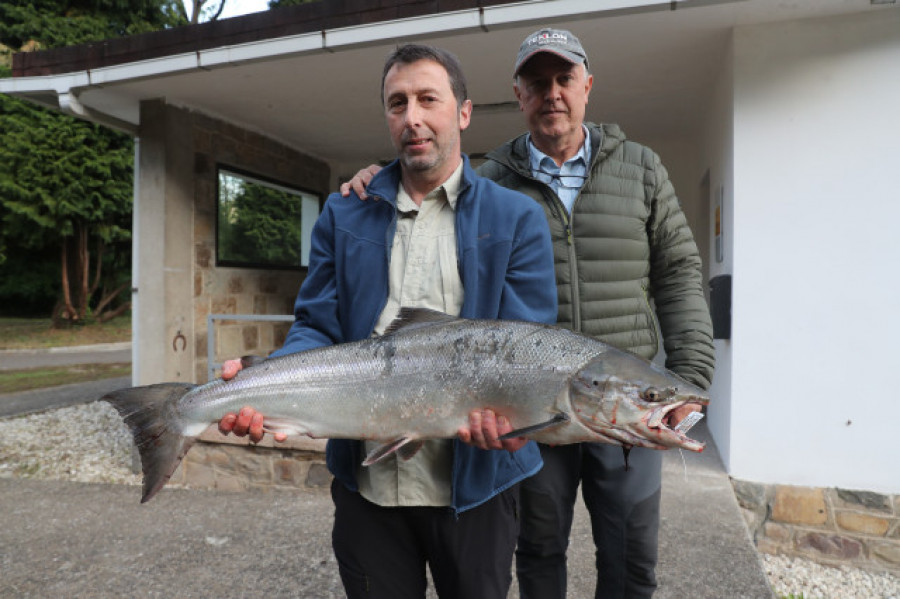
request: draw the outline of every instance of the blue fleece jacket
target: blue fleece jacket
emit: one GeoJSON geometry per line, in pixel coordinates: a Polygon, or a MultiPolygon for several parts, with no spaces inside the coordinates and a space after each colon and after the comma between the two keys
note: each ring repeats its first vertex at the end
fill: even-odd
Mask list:
{"type": "MultiPolygon", "coordinates": [[[[332,193],[313,229],[308,272],[295,303],[295,319],[284,344],[273,356],[293,353],[332,344],[356,341],[370,336],[387,301],[390,253],[396,228],[396,196],[400,179],[400,166],[396,160],[377,174],[368,187],[369,201],[362,201],[354,194],[347,198],[332,193]]],[[[464,167],[455,214],[458,266],[465,293],[460,317],[521,320],[553,324],[557,314],[556,288],[551,240],[542,209],[529,198],[476,175],[463,154],[464,167]]],[[[536,445],[531,442],[517,452],[480,450],[455,440],[452,479],[452,506],[458,513],[476,506],[539,470],[542,464],[536,445]]],[[[357,490],[355,474],[363,455],[360,441],[330,440],[327,446],[327,465],[335,477],[353,491],[357,490]]]]}

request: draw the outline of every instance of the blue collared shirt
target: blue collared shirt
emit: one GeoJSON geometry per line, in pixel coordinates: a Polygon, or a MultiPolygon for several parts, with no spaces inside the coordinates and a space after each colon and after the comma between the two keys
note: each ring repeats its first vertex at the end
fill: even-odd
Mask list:
{"type": "Polygon", "coordinates": [[[535,147],[529,134],[527,140],[532,176],[550,186],[560,199],[570,214],[577,196],[586,179],[591,153],[589,131],[583,126],[585,134],[584,143],[577,154],[563,163],[561,167],[556,164],[554,160],[535,147]]]}

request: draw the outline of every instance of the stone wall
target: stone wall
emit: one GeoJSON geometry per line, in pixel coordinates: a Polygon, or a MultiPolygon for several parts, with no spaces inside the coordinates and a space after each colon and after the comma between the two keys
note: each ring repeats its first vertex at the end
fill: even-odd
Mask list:
{"type": "Polygon", "coordinates": [[[768,485],[732,480],[735,492],[751,533],[760,552],[804,557],[828,565],[850,565],[875,571],[889,571],[900,574],[900,496],[832,488],[827,489],[777,485],[768,485]]]}
{"type": "Polygon", "coordinates": [[[256,446],[245,440],[221,435],[213,426],[205,432],[187,454],[171,479],[172,483],[192,488],[215,489],[226,491],[262,491],[327,489],[332,478],[325,464],[324,455],[325,441],[302,438],[292,438],[281,444],[275,444],[269,436],[256,446]]]}

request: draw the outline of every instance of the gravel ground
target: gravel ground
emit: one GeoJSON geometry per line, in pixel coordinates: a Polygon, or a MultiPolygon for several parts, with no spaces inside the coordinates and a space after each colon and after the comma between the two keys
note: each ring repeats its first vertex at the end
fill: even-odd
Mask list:
{"type": "Polygon", "coordinates": [[[900,578],[889,574],[877,574],[854,568],[843,566],[839,568],[824,566],[812,561],[784,556],[765,555],[762,555],[765,570],[777,595],[807,599],[900,599],[900,578]]]}
{"type": "MultiPolygon", "coordinates": [[[[26,416],[0,419],[0,477],[19,477],[140,485],[140,477],[131,472],[131,435],[113,408],[104,402],[95,402],[85,405],[58,409],[26,416]]],[[[900,599],[900,578],[890,574],[877,574],[849,567],[836,568],[824,566],[808,560],[776,556],[762,555],[765,570],[778,596],[808,599],[900,599]]]]}
{"type": "Polygon", "coordinates": [[[131,435],[116,411],[107,402],[94,402],[84,405],[62,408],[24,416],[0,419],[0,477],[17,476],[40,479],[70,480],[80,482],[99,482],[139,484],[141,477],[131,472],[131,435]]]}

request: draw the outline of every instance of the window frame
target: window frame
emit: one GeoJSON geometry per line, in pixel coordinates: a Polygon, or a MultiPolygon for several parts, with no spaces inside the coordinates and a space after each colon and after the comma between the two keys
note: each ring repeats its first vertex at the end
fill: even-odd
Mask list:
{"type": "MultiPolygon", "coordinates": [[[[239,178],[254,184],[295,195],[300,203],[301,213],[304,196],[317,201],[317,210],[313,222],[317,219],[324,206],[325,199],[324,194],[302,186],[280,180],[225,163],[215,163],[215,207],[213,217],[215,221],[215,249],[214,262],[216,267],[241,268],[264,270],[297,271],[302,272],[308,271],[308,265],[304,265],[302,249],[300,255],[301,259],[299,264],[295,265],[229,259],[220,257],[221,226],[220,219],[222,176],[223,172],[231,176],[239,178]]],[[[301,249],[304,242],[304,225],[301,219],[301,249]]],[[[306,230],[311,233],[312,222],[306,230]]]]}

